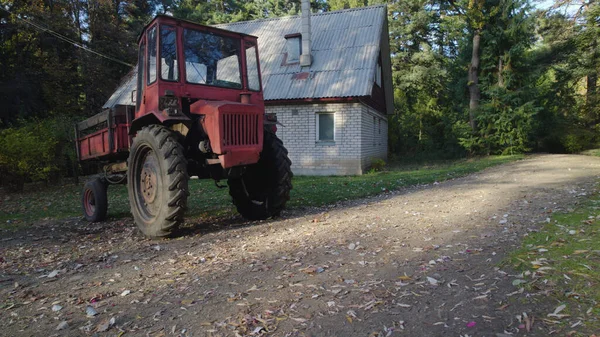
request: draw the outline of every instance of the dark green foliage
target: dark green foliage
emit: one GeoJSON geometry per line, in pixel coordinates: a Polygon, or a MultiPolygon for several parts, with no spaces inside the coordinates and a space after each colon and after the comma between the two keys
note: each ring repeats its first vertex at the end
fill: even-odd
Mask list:
{"type": "Polygon", "coordinates": [[[372,173],[379,172],[384,170],[386,166],[386,162],[382,159],[378,158],[375,159],[374,158],[368,171],[370,173],[372,173]]]}
{"type": "Polygon", "coordinates": [[[430,2],[414,0],[391,3],[390,29],[392,36],[396,115],[390,118],[390,148],[394,153],[406,156],[441,155],[462,155],[461,148],[470,154],[502,154],[535,151],[564,152],[577,152],[594,145],[598,139],[600,116],[597,86],[600,50],[598,46],[600,5],[593,3],[584,8],[578,19],[573,20],[561,14],[535,12],[528,0],[490,1],[438,1],[430,2]],[[469,126],[469,99],[467,73],[473,51],[472,38],[476,31],[480,36],[478,86],[481,94],[477,109],[472,112],[476,128],[469,126]]]}
{"type": "Polygon", "coordinates": [[[64,163],[56,160],[63,152],[63,147],[67,144],[61,139],[59,121],[54,119],[52,120],[33,120],[20,127],[3,129],[0,133],[0,174],[3,184],[13,191],[21,190],[25,181],[38,180],[43,180],[47,181],[56,180],[61,169],[65,169],[64,163]]]}

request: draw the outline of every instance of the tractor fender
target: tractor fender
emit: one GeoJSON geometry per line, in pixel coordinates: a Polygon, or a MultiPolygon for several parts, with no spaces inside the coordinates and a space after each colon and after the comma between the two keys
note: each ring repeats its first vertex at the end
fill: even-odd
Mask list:
{"type": "Polygon", "coordinates": [[[184,123],[189,127],[191,123],[191,119],[188,117],[180,113],[178,116],[169,116],[164,113],[152,111],[153,112],[148,113],[133,120],[129,129],[129,135],[135,135],[137,131],[141,130],[145,126],[154,124],[169,125],[179,123],[184,123]]]}

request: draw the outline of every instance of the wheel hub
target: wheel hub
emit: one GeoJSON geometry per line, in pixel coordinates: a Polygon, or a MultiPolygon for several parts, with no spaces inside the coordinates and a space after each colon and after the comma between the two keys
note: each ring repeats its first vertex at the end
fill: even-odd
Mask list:
{"type": "Polygon", "coordinates": [[[149,168],[145,167],[141,173],[141,190],[144,201],[148,203],[152,203],[155,199],[156,195],[157,176],[155,172],[149,168]]]}
{"type": "Polygon", "coordinates": [[[92,190],[85,190],[84,195],[84,202],[85,210],[88,215],[92,215],[95,211],[95,199],[92,190]]]}

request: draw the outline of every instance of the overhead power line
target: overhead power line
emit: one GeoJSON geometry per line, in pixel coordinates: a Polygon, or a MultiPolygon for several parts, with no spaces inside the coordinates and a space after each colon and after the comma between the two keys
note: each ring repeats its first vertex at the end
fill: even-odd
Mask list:
{"type": "Polygon", "coordinates": [[[18,19],[43,32],[53,35],[55,37],[86,51],[101,57],[118,63],[129,67],[133,67],[134,65],[118,59],[111,56],[100,53],[85,46],[80,43],[69,38],[48,28],[43,27],[31,21],[21,17],[13,13],[0,5],[0,9],[4,10],[18,19]]]}

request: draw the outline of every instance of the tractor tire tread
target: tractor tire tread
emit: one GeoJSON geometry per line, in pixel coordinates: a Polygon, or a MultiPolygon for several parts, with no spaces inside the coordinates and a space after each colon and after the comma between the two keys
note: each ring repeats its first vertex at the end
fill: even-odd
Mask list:
{"type": "Polygon", "coordinates": [[[107,190],[107,182],[102,180],[101,178],[95,178],[85,183],[82,196],[82,202],[84,214],[84,216],[88,222],[100,222],[105,220],[107,216],[108,203],[107,190]],[[85,207],[85,194],[88,189],[92,191],[95,201],[95,210],[93,214],[87,214],[85,207]]]}
{"type": "MultiPolygon", "coordinates": [[[[133,151],[137,139],[150,143],[155,141],[157,155],[164,161],[165,169],[163,176],[165,187],[165,204],[169,208],[162,217],[162,219],[156,219],[156,223],[150,226],[139,226],[142,231],[149,237],[164,237],[172,235],[182,222],[187,208],[188,184],[189,178],[187,174],[187,162],[184,156],[183,146],[177,141],[175,133],[161,125],[151,125],[142,128],[134,139],[133,151]]],[[[130,191],[130,200],[132,197],[132,191],[130,191]]],[[[133,177],[128,177],[132,182],[133,177]]],[[[132,202],[132,214],[134,206],[132,202]]],[[[130,168],[132,163],[128,163],[130,168]]]]}
{"type": "Polygon", "coordinates": [[[233,203],[240,214],[244,217],[250,220],[262,220],[274,216],[279,216],[285,205],[290,198],[290,191],[293,187],[291,182],[293,175],[291,168],[291,161],[287,155],[288,151],[284,146],[282,141],[274,134],[270,132],[265,132],[263,151],[260,158],[258,166],[266,164],[273,165],[273,174],[269,174],[266,179],[275,179],[271,181],[264,181],[263,184],[270,184],[272,187],[267,197],[268,203],[268,207],[256,207],[246,194],[241,179],[230,179],[228,183],[230,187],[229,191],[232,198],[233,203]]]}

